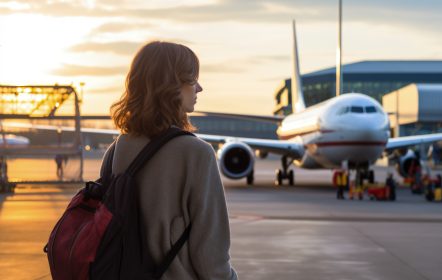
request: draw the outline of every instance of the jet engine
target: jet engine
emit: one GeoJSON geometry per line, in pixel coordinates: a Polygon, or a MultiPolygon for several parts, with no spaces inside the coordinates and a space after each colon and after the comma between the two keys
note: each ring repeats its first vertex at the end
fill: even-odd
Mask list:
{"type": "Polygon", "coordinates": [[[404,155],[399,156],[397,161],[396,168],[399,174],[403,177],[409,177],[412,165],[416,166],[420,165],[420,162],[416,155],[412,150],[408,150],[404,155]]]}
{"type": "Polygon", "coordinates": [[[219,161],[220,167],[222,174],[231,179],[239,179],[243,178],[247,176],[253,171],[254,163],[254,154],[252,149],[246,144],[242,142],[232,141],[225,144],[218,150],[217,154],[219,161]]]}

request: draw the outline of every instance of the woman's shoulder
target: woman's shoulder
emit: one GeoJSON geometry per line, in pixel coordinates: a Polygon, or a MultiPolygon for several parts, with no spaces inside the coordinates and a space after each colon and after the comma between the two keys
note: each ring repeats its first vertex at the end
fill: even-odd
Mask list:
{"type": "Polygon", "coordinates": [[[211,153],[212,155],[214,152],[214,150],[212,146],[208,143],[200,138],[196,136],[186,135],[182,136],[177,137],[171,141],[171,145],[172,145],[181,150],[183,149],[192,153],[205,154],[211,153]]]}
{"type": "MultiPolygon", "coordinates": [[[[163,152],[172,154],[176,156],[181,155],[187,157],[209,157],[216,154],[213,148],[209,143],[196,136],[188,135],[182,135],[184,136],[179,136],[171,140],[166,144],[167,148],[163,152]]],[[[140,151],[144,145],[145,145],[149,142],[148,138],[143,136],[137,137],[130,135],[121,135],[117,140],[118,146],[124,150],[131,150],[140,151]]]]}

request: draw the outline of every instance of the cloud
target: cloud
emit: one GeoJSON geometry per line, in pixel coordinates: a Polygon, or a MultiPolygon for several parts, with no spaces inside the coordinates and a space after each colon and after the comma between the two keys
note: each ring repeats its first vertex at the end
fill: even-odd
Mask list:
{"type": "MultiPolygon", "coordinates": [[[[71,47],[67,50],[74,52],[94,52],[101,53],[106,52],[126,56],[132,56],[148,41],[153,41],[151,40],[147,40],[143,42],[131,42],[127,41],[111,42],[104,43],[90,42],[78,44],[71,47]]],[[[177,42],[183,44],[190,44],[192,42],[181,39],[165,39],[165,41],[177,42]]],[[[153,39],[156,40],[163,40],[158,38],[153,39]]]]}
{"type": "Polygon", "coordinates": [[[259,64],[277,62],[285,62],[290,60],[291,59],[289,55],[262,55],[258,56],[254,56],[245,59],[244,63],[259,64]]]}
{"type": "Polygon", "coordinates": [[[76,45],[72,46],[69,50],[75,52],[108,52],[113,53],[119,55],[134,55],[137,50],[142,47],[143,43],[137,42],[120,41],[120,42],[99,43],[91,42],[83,43],[76,45]]]}
{"type": "Polygon", "coordinates": [[[243,67],[241,67],[237,65],[241,63],[235,63],[235,64],[225,61],[227,62],[222,63],[204,64],[201,65],[201,67],[200,72],[209,73],[220,73],[224,72],[229,73],[239,73],[244,72],[247,70],[243,67]]]}
{"type": "Polygon", "coordinates": [[[53,74],[60,76],[103,76],[124,75],[129,69],[125,66],[110,67],[92,66],[77,65],[69,64],[65,64],[59,68],[52,71],[52,75],[53,74]]]}
{"type": "MultiPolygon", "coordinates": [[[[125,18],[152,19],[169,20],[179,22],[208,22],[229,21],[252,22],[285,22],[293,17],[309,19],[306,15],[316,14],[323,17],[325,15],[317,12],[316,9],[321,6],[316,3],[307,5],[308,1],[304,0],[298,0],[299,4],[288,1],[269,1],[265,2],[245,0],[239,1],[225,0],[214,3],[204,4],[193,6],[182,6],[152,9],[141,6],[137,8],[130,8],[119,5],[116,1],[101,1],[95,4],[93,8],[88,7],[85,3],[73,2],[51,2],[39,1],[33,2],[28,8],[24,7],[20,11],[26,13],[35,13],[58,17],[67,16],[73,17],[78,16],[120,18],[124,15],[125,18]]],[[[28,3],[28,1],[21,0],[16,2],[28,3]]],[[[323,0],[318,2],[326,4],[328,2],[323,0]]],[[[8,13],[7,7],[3,12],[8,13]]],[[[10,8],[9,12],[13,12],[10,8]]]]}
{"type": "Polygon", "coordinates": [[[109,22],[99,26],[91,31],[91,35],[101,34],[106,33],[118,33],[131,31],[136,30],[149,28],[153,26],[152,24],[148,23],[123,22],[109,22]]]}
{"type": "MultiPolygon", "coordinates": [[[[153,8],[141,1],[124,3],[114,0],[106,0],[96,1],[92,8],[87,6],[87,1],[46,2],[42,0],[32,1],[18,0],[14,3],[27,5],[21,5],[20,11],[24,13],[36,13],[60,17],[64,16],[79,17],[103,17],[110,19],[140,20],[167,20],[182,23],[215,22],[224,22],[269,23],[287,23],[294,18],[299,22],[336,22],[338,10],[337,1],[321,0],[310,1],[306,0],[269,0],[265,1],[247,0],[236,1],[232,0],[223,0],[191,6],[178,6],[166,8],[153,8]]],[[[434,0],[423,0],[419,1],[405,0],[375,0],[371,1],[359,0],[344,1],[343,16],[345,23],[358,22],[368,22],[374,24],[384,24],[401,26],[409,28],[439,31],[434,27],[442,24],[442,17],[439,13],[442,9],[442,1],[434,0]]],[[[0,9],[0,13],[9,14],[17,11],[7,6],[0,9]]]]}

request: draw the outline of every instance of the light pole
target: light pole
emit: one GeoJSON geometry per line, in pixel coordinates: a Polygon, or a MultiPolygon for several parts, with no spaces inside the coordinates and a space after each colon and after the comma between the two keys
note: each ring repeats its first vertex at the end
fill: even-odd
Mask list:
{"type": "Polygon", "coordinates": [[[336,96],[338,96],[342,94],[343,79],[342,75],[342,71],[341,67],[342,63],[342,0],[339,0],[339,13],[338,34],[338,43],[336,57],[336,96]]]}

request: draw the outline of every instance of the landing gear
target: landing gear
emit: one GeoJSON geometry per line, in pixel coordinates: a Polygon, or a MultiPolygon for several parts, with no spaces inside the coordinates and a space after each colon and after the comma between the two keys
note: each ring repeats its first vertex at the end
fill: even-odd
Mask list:
{"type": "Polygon", "coordinates": [[[365,179],[366,181],[367,179],[368,183],[373,184],[375,181],[375,177],[374,170],[360,169],[356,169],[356,183],[359,183],[361,186],[363,183],[365,179]]]}
{"type": "Polygon", "coordinates": [[[247,177],[247,184],[249,185],[253,185],[254,181],[254,171],[253,169],[247,177]]]}
{"type": "Polygon", "coordinates": [[[372,184],[376,181],[374,181],[375,179],[374,172],[373,170],[369,170],[367,176],[368,174],[367,178],[369,182],[370,183],[372,184]]]}
{"type": "Polygon", "coordinates": [[[354,188],[351,190],[352,196],[350,197],[353,197],[353,193],[354,191],[357,195],[358,193],[358,197],[361,201],[363,199],[364,185],[364,180],[367,180],[369,184],[373,184],[375,179],[375,175],[373,170],[361,169],[356,169],[356,173],[355,182],[354,188]]]}
{"type": "Polygon", "coordinates": [[[289,185],[292,186],[294,185],[294,171],[292,170],[288,171],[288,169],[289,165],[287,156],[283,156],[281,160],[282,165],[282,169],[277,169],[275,172],[276,177],[275,184],[275,185],[280,186],[283,184],[283,180],[286,179],[290,180],[289,181],[289,185]]]}
{"type": "Polygon", "coordinates": [[[294,171],[292,170],[290,170],[288,175],[289,183],[290,186],[294,186],[294,171]]]}
{"type": "Polygon", "coordinates": [[[283,178],[283,174],[281,169],[278,169],[275,171],[276,175],[275,185],[279,186],[282,185],[283,178]]]}

